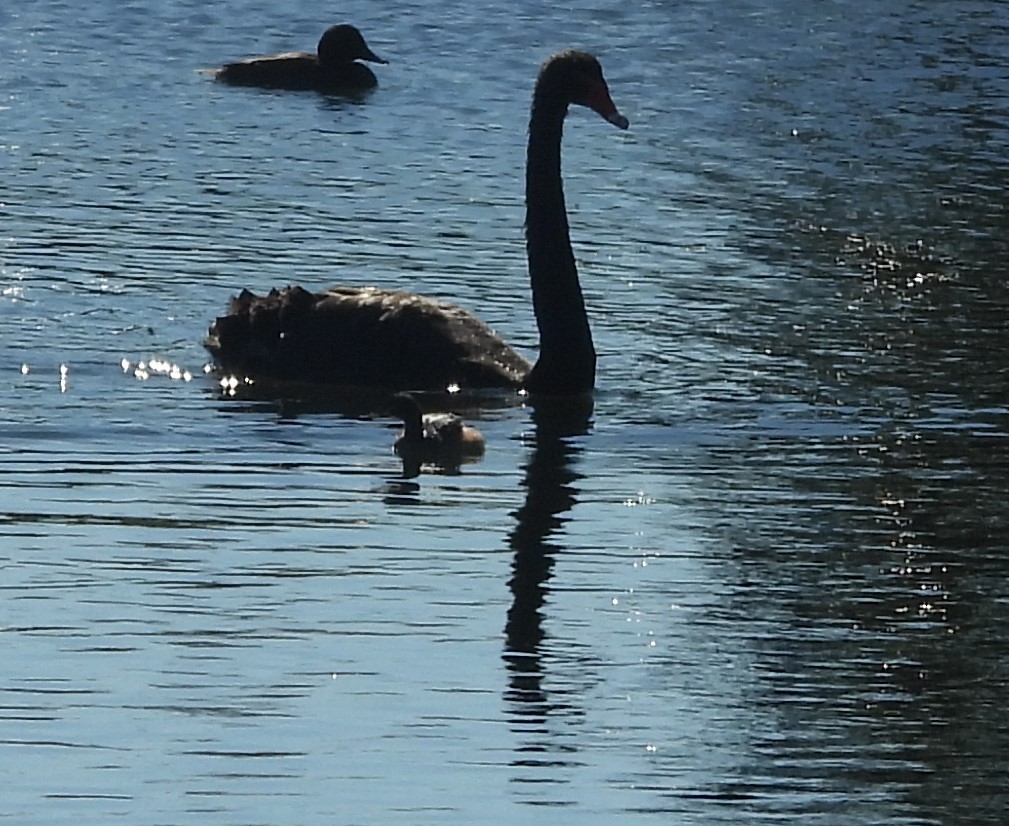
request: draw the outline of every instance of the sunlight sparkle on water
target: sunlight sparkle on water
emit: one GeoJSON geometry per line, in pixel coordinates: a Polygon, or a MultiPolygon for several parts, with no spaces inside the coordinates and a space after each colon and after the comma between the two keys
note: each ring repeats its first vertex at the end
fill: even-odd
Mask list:
{"type": "Polygon", "coordinates": [[[237,389],[240,385],[254,385],[253,379],[246,378],[240,379],[234,375],[229,375],[220,378],[219,385],[226,395],[235,396],[237,389]]]}
{"type": "Polygon", "coordinates": [[[182,368],[177,364],[163,359],[155,358],[148,361],[141,360],[134,366],[128,359],[124,358],[119,362],[124,373],[132,373],[137,380],[148,380],[152,375],[165,377],[174,380],[180,380],[188,382],[192,380],[191,372],[182,368]]]}

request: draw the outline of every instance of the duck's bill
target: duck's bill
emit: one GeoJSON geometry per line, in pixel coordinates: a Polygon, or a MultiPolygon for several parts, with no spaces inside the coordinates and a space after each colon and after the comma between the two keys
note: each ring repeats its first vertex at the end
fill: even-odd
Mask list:
{"type": "Polygon", "coordinates": [[[362,59],[372,62],[385,65],[388,64],[388,61],[378,56],[372,51],[369,49],[367,49],[367,54],[362,55],[362,59]]]}

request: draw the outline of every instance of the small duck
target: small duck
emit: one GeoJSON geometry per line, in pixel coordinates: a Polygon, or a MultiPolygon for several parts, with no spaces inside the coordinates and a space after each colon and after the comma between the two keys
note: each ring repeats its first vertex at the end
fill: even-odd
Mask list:
{"type": "Polygon", "coordinates": [[[367,90],[377,86],[377,78],[370,68],[356,61],[365,60],[380,64],[388,63],[371,51],[358,29],[347,23],[328,28],[320,39],[316,54],[305,52],[291,52],[270,56],[249,58],[226,64],[219,69],[207,71],[216,79],[227,84],[293,90],[312,90],[324,92],[342,92],[367,90]]]}
{"type": "Polygon", "coordinates": [[[463,460],[481,456],[485,450],[485,438],[476,428],[466,425],[461,417],[452,413],[423,414],[417,400],[409,393],[398,393],[391,398],[390,412],[403,421],[404,427],[394,445],[397,454],[412,461],[447,466],[458,466],[463,460]]]}

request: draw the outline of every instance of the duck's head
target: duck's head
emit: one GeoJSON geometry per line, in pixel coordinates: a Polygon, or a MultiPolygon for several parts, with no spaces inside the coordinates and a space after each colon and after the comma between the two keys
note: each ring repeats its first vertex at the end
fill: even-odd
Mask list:
{"type": "Polygon", "coordinates": [[[385,65],[387,61],[377,56],[368,46],[360,32],[356,27],[348,24],[334,25],[326,30],[320,39],[317,49],[319,60],[323,65],[333,65],[349,63],[355,60],[365,60],[385,65]]]}

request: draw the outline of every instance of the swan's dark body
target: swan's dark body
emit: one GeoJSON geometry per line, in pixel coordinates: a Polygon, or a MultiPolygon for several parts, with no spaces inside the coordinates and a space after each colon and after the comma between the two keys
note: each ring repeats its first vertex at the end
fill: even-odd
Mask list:
{"type": "Polygon", "coordinates": [[[370,68],[356,61],[365,60],[383,64],[387,62],[373,53],[358,30],[353,26],[344,24],[328,28],[320,39],[316,54],[305,52],[293,52],[263,57],[255,57],[229,63],[211,73],[218,80],[229,84],[293,90],[315,90],[325,92],[335,92],[371,89],[377,85],[377,78],[370,68]]]}
{"type": "Polygon", "coordinates": [[[220,371],[256,378],[409,389],[443,390],[452,383],[463,388],[523,387],[531,392],[561,395],[590,392],[594,385],[596,356],[571,247],[561,179],[560,158],[563,121],[571,102],[588,106],[619,127],[626,128],[628,122],[613,105],[597,59],[587,53],[570,51],[553,56],[542,68],[534,92],[529,131],[526,183],[526,235],[533,303],[540,335],[539,359],[532,366],[477,317],[453,305],[409,293],[371,288],[338,287],[315,293],[294,286],[260,297],[246,291],[232,300],[228,315],[215,320],[205,343],[220,371]]]}
{"type": "Polygon", "coordinates": [[[529,363],[497,337],[485,322],[453,305],[410,293],[369,288],[336,287],[315,294],[296,286],[258,296],[245,291],[231,301],[229,315],[218,318],[212,326],[206,345],[221,368],[244,375],[309,383],[336,383],[341,385],[440,390],[452,385],[474,388],[518,386],[529,370],[529,363]]]}

